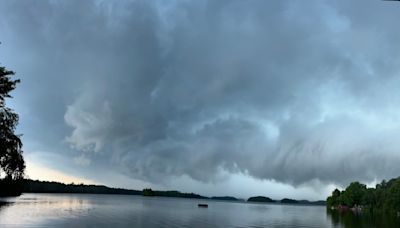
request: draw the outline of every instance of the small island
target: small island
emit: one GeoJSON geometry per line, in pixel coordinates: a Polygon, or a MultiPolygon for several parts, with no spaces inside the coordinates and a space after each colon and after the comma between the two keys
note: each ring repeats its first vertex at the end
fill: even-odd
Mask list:
{"type": "Polygon", "coordinates": [[[228,201],[241,201],[243,200],[230,196],[214,196],[210,198],[213,200],[228,201]]]}
{"type": "Polygon", "coordinates": [[[292,199],[288,198],[284,198],[281,200],[275,200],[268,197],[262,196],[253,196],[255,197],[251,197],[246,201],[249,202],[270,203],[293,204],[292,205],[298,204],[303,205],[317,206],[326,205],[326,201],[321,200],[317,201],[299,200],[292,199]]]}
{"type": "Polygon", "coordinates": [[[298,204],[299,202],[299,201],[292,199],[285,198],[280,201],[280,202],[284,204],[298,204]]]}
{"type": "Polygon", "coordinates": [[[261,196],[254,196],[256,197],[251,197],[246,201],[251,202],[260,202],[267,203],[265,202],[270,203],[275,202],[277,201],[270,199],[272,198],[261,196]]]}

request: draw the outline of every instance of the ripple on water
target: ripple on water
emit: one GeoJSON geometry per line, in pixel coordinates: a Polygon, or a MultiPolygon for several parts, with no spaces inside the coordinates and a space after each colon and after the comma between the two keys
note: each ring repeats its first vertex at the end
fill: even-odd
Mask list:
{"type": "Polygon", "coordinates": [[[17,227],[32,226],[67,227],[159,227],[278,227],[282,228],[321,227],[333,227],[331,217],[327,216],[325,206],[297,206],[274,204],[261,204],[213,201],[207,201],[209,208],[197,208],[199,200],[191,199],[168,198],[113,195],[67,194],[25,194],[21,197],[13,198],[8,206],[0,207],[0,227],[17,226],[17,227]]]}

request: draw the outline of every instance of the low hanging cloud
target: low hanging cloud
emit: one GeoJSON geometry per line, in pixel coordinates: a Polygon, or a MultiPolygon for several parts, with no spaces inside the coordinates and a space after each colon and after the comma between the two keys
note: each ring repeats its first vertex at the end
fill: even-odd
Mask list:
{"type": "MultiPolygon", "coordinates": [[[[67,3],[47,2],[26,9],[19,5],[28,3],[6,3],[19,10],[19,14],[37,15],[35,22],[11,16],[10,23],[15,31],[25,33],[23,29],[33,25],[32,38],[43,42],[31,52],[36,53],[43,49],[40,55],[55,62],[42,77],[65,77],[65,83],[57,82],[53,88],[66,96],[62,114],[68,129],[65,140],[73,149],[84,153],[75,160],[89,166],[94,158],[108,159],[115,169],[134,178],[156,182],[184,175],[202,182],[217,181],[222,170],[229,173],[243,173],[259,179],[272,179],[280,182],[298,185],[317,180],[324,183],[345,184],[352,180],[370,181],[397,176],[400,171],[400,146],[397,139],[400,128],[398,103],[400,94],[398,39],[400,35],[394,19],[399,10],[380,1],[310,1],[306,2],[286,1],[152,1],[107,2],[103,1],[71,1],[67,3]],[[59,65],[65,65],[67,72],[55,73],[61,69],[59,65]]],[[[57,98],[47,97],[50,103],[57,98]]]]}

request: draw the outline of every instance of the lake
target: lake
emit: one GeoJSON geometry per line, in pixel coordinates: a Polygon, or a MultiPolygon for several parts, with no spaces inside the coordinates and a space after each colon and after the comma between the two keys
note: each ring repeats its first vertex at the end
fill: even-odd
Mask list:
{"type": "Polygon", "coordinates": [[[0,201],[10,202],[0,207],[0,227],[277,227],[281,228],[314,227],[375,227],[361,219],[344,217],[334,214],[327,213],[325,206],[312,206],[250,203],[190,199],[134,196],[126,195],[103,195],[81,194],[24,194],[20,197],[0,198],[0,201]],[[199,208],[197,203],[207,203],[209,208],[199,208]],[[346,221],[352,221],[349,226],[346,221]]]}

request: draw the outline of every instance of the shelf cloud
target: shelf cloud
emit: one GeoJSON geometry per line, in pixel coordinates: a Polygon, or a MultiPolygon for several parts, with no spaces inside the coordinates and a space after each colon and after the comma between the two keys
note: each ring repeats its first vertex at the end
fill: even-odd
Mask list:
{"type": "Polygon", "coordinates": [[[400,169],[399,113],[400,57],[399,47],[400,33],[397,26],[400,7],[380,1],[238,1],[76,1],[0,2],[0,39],[3,43],[0,47],[2,63],[9,61],[23,81],[16,97],[15,108],[21,107],[22,133],[32,141],[40,141],[56,153],[71,155],[77,165],[88,169],[92,166],[110,167],[131,178],[157,183],[183,176],[205,183],[220,181],[220,172],[245,174],[260,180],[271,180],[296,186],[315,181],[342,186],[353,180],[371,181],[398,176],[400,169]],[[35,133],[27,127],[39,130],[35,133]]]}

